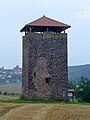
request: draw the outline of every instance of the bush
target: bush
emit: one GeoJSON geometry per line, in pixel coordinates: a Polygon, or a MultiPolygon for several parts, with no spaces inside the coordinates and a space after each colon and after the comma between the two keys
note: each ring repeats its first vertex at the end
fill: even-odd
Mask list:
{"type": "Polygon", "coordinates": [[[83,100],[82,101],[86,102],[90,102],[90,79],[89,79],[86,77],[81,77],[81,81],[80,79],[78,86],[79,84],[79,86],[76,90],[75,94],[77,99],[79,98],[83,100]]]}
{"type": "Polygon", "coordinates": [[[3,95],[8,95],[8,93],[6,92],[4,92],[3,95]]]}
{"type": "Polygon", "coordinates": [[[82,98],[78,98],[77,101],[79,102],[83,102],[82,98]]]}
{"type": "Polygon", "coordinates": [[[24,101],[30,100],[23,95],[20,95],[20,100],[26,100],[24,101]]]}

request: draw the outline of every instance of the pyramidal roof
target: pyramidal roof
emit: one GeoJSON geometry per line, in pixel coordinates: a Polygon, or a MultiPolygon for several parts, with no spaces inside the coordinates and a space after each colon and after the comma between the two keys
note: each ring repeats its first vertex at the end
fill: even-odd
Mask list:
{"type": "Polygon", "coordinates": [[[41,28],[45,27],[43,28],[47,27],[58,28],[62,28],[66,29],[71,27],[71,26],[66,24],[52,19],[45,16],[44,16],[40,18],[25,25],[21,30],[21,32],[26,31],[28,31],[29,26],[30,27],[35,29],[35,27],[43,27],[41,28]]]}

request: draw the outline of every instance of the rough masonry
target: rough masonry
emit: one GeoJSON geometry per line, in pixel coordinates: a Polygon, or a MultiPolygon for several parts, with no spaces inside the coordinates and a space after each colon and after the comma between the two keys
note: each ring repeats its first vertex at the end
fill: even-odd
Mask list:
{"type": "Polygon", "coordinates": [[[67,97],[67,83],[68,79],[67,62],[67,34],[65,33],[52,34],[52,32],[45,32],[42,34],[35,33],[29,32],[23,38],[23,72],[22,70],[23,76],[23,92],[24,96],[25,96],[30,99],[66,99],[67,97]]]}

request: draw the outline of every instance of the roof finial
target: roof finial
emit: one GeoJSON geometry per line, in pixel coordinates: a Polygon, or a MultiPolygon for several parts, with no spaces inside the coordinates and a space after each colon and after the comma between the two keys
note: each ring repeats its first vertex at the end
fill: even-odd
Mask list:
{"type": "Polygon", "coordinates": [[[45,17],[45,14],[42,16],[45,17]]]}

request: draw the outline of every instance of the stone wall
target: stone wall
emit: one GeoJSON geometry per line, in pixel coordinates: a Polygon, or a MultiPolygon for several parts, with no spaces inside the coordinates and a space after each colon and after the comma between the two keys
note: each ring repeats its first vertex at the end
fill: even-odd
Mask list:
{"type": "Polygon", "coordinates": [[[67,87],[68,76],[67,67],[67,35],[66,33],[62,33],[54,34],[51,32],[45,32],[42,34],[34,33],[30,33],[29,31],[23,38],[23,77],[23,92],[24,96],[25,96],[30,99],[66,99],[67,97],[68,90],[67,87]]]}

